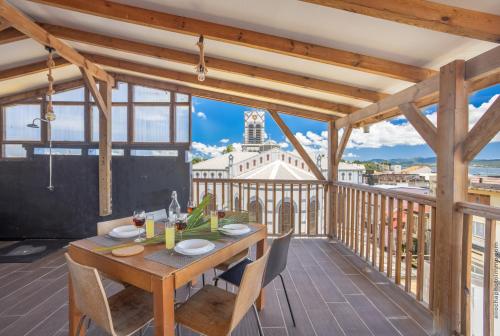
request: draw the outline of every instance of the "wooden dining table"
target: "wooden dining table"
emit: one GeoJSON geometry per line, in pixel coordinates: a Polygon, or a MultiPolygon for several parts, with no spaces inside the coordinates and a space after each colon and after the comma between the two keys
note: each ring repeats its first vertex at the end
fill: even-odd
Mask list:
{"type": "MultiPolygon", "coordinates": [[[[257,224],[251,224],[254,228],[253,232],[231,243],[212,253],[202,257],[182,268],[171,267],[145,258],[146,256],[164,249],[164,244],[146,245],[144,251],[137,255],[126,257],[116,257],[109,252],[96,251],[100,246],[88,239],[79,240],[70,243],[68,252],[74,261],[87,266],[94,267],[102,274],[114,280],[140,288],[152,294],[154,303],[154,327],[156,336],[174,335],[175,315],[174,305],[175,297],[175,290],[198,278],[200,275],[249,247],[256,245],[256,254],[257,258],[263,255],[266,247],[267,229],[265,225],[257,224]]],[[[71,283],[71,279],[68,275],[69,309],[69,332],[71,336],[76,335],[78,322],[83,314],[75,307],[74,295],[71,283]]],[[[262,289],[259,298],[256,303],[259,310],[264,308],[264,290],[262,289]]],[[[83,329],[81,335],[85,334],[83,329]]]]}

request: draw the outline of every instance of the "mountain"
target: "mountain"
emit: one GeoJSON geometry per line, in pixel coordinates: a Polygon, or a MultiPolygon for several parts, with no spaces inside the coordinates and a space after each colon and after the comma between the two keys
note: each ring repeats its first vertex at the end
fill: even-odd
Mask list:
{"type": "MultiPolygon", "coordinates": [[[[419,165],[436,166],[436,157],[419,157],[415,158],[388,159],[390,160],[382,159],[373,159],[366,162],[383,163],[388,163],[392,165],[401,165],[402,167],[406,167],[414,165],[419,165]]],[[[484,160],[476,160],[472,161],[471,166],[477,167],[500,168],[500,159],[490,159],[484,160]]]]}

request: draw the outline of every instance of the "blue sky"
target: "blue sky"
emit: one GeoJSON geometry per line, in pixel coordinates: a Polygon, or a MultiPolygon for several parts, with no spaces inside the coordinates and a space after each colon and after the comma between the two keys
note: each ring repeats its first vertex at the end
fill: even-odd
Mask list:
{"type": "MultiPolygon", "coordinates": [[[[378,158],[384,159],[424,157],[435,156],[433,152],[423,141],[403,117],[373,125],[369,134],[365,134],[360,130],[354,130],[344,158],[350,160],[356,159],[365,160],[378,158]]],[[[237,145],[243,141],[243,113],[252,108],[199,98],[193,98],[193,147],[198,155],[210,156],[217,155],[227,143],[237,145]]],[[[312,150],[320,151],[325,150],[326,138],[326,124],[321,122],[306,119],[282,114],[282,118],[303,145],[312,150]]],[[[475,122],[494,99],[495,95],[500,94],[500,84],[477,92],[469,97],[471,122],[475,122]]],[[[266,115],[266,131],[270,139],[282,144],[285,151],[293,149],[271,117],[266,115]]],[[[477,157],[483,159],[500,158],[500,135],[486,147],[477,157]]],[[[431,120],[435,121],[436,115],[436,106],[430,106],[423,111],[431,120]]]]}

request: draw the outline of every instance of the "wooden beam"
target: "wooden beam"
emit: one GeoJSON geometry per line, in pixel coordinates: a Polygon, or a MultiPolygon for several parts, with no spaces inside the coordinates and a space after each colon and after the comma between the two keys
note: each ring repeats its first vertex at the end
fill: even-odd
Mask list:
{"type": "Polygon", "coordinates": [[[344,132],[343,134],[336,153],[335,158],[337,165],[340,163],[343,154],[349,140],[350,136],[352,132],[352,126],[348,126],[344,128],[344,132]]]}
{"type": "Polygon", "coordinates": [[[8,28],[0,32],[0,45],[11,43],[22,40],[27,39],[28,37],[22,33],[13,28],[8,28]]]}
{"type": "Polygon", "coordinates": [[[410,123],[434,152],[436,152],[437,145],[436,142],[437,132],[437,128],[433,124],[424,114],[420,112],[419,108],[413,103],[403,103],[398,107],[410,123]]]}
{"type": "MultiPolygon", "coordinates": [[[[376,103],[370,105],[336,121],[336,128],[342,128],[349,124],[355,125],[366,120],[372,119],[389,113],[391,117],[401,113],[398,108],[400,104],[411,102],[416,103],[418,107],[423,107],[418,103],[425,100],[427,104],[431,104],[438,95],[439,89],[439,76],[433,76],[419,83],[413,85],[376,103]]],[[[486,77],[495,76],[500,72],[500,45],[465,62],[465,79],[469,82],[480,81],[486,77]]]]}
{"type": "Polygon", "coordinates": [[[209,99],[256,108],[268,110],[275,110],[283,113],[326,122],[327,121],[334,121],[336,118],[332,115],[319,113],[315,111],[259,100],[250,98],[242,97],[220,92],[213,91],[176,84],[153,79],[123,74],[114,74],[115,80],[122,81],[139,85],[188,94],[199,97],[209,99]]]}
{"type": "MultiPolygon", "coordinates": [[[[25,76],[47,71],[48,69],[46,60],[45,61],[37,62],[13,68],[11,68],[0,71],[0,81],[3,81],[25,76]]],[[[72,64],[62,58],[54,58],[55,68],[66,66],[72,64]]]]}
{"type": "Polygon", "coordinates": [[[472,161],[477,154],[483,149],[500,130],[500,100],[498,97],[473,127],[469,132],[462,145],[462,153],[464,161],[472,161]]]}
{"type": "MultiPolygon", "coordinates": [[[[106,216],[112,214],[112,172],[111,168],[112,154],[112,133],[111,129],[112,121],[111,122],[112,115],[111,111],[112,105],[112,86],[110,81],[105,82],[101,82],[99,86],[99,95],[102,99],[103,106],[98,110],[100,111],[99,116],[99,210],[100,216],[106,216]]],[[[94,79],[89,73],[87,77],[94,79]]]]}
{"type": "Polygon", "coordinates": [[[101,113],[105,115],[105,117],[108,117],[108,112],[109,108],[106,103],[104,97],[102,97],[99,91],[99,89],[96,82],[94,78],[86,69],[82,68],[80,68],[83,78],[91,94],[99,109],[101,113]]]}
{"type": "Polygon", "coordinates": [[[0,19],[0,32],[1,32],[11,27],[11,24],[8,22],[4,20],[0,19]]]}
{"type": "Polygon", "coordinates": [[[436,203],[437,218],[434,231],[436,244],[435,249],[435,263],[434,268],[439,271],[434,272],[434,310],[434,335],[451,335],[460,333],[461,264],[462,246],[463,216],[454,205],[458,202],[466,201],[468,188],[468,164],[462,158],[460,145],[466,137],[468,130],[468,105],[465,78],[465,65],[463,61],[455,61],[442,67],[441,71],[439,108],[437,116],[437,178],[436,203]]]}
{"type": "Polygon", "coordinates": [[[69,45],[50,34],[17,9],[11,5],[5,0],[0,0],[0,17],[8,22],[19,31],[45,46],[53,48],[60,56],[79,67],[84,68],[93,76],[105,81],[109,81],[113,84],[113,79],[105,71],[86,59],[69,45]]]}
{"type": "Polygon", "coordinates": [[[203,34],[206,38],[224,42],[296,57],[309,60],[343,67],[412,82],[419,82],[436,73],[435,71],[379,58],[338,49],[331,48],[269,34],[239,28],[170,14],[166,13],[112,2],[104,0],[95,0],[91,2],[84,0],[31,0],[35,2],[97,16],[169,31],[196,36],[203,34]]]}
{"type": "MultiPolygon", "coordinates": [[[[0,97],[0,105],[8,105],[22,102],[30,99],[34,99],[39,98],[47,94],[48,87],[46,85],[45,87],[28,90],[26,91],[0,97]]],[[[54,89],[57,93],[73,89],[80,87],[84,85],[83,79],[75,79],[77,80],[72,80],[55,84],[54,89]]]]}
{"type": "Polygon", "coordinates": [[[329,230],[329,235],[331,238],[335,238],[337,230],[336,229],[338,215],[336,210],[338,201],[338,196],[337,187],[334,183],[338,182],[338,163],[336,159],[336,155],[338,148],[338,129],[335,128],[334,122],[328,122],[328,179],[329,183],[328,189],[328,193],[327,222],[329,230]]]}
{"type": "Polygon", "coordinates": [[[317,166],[309,155],[288,127],[284,122],[277,112],[273,110],[269,110],[268,112],[276,123],[280,128],[287,138],[290,141],[301,157],[318,180],[326,180],[320,169],[317,166]]]}
{"type": "MultiPolygon", "coordinates": [[[[340,83],[333,82],[290,73],[232,61],[208,56],[205,56],[205,61],[209,69],[212,69],[245,76],[267,80],[275,82],[318,91],[372,102],[377,101],[387,96],[387,94],[340,83]]],[[[199,55],[182,51],[129,40],[112,37],[55,25],[39,23],[40,25],[50,33],[62,39],[75,41],[127,52],[190,65],[196,65],[199,59],[199,55]]]]}
{"type": "Polygon", "coordinates": [[[323,110],[323,112],[342,116],[347,113],[352,113],[356,108],[352,106],[293,94],[274,90],[211,78],[207,78],[202,82],[198,81],[197,77],[194,73],[187,73],[125,60],[99,55],[83,54],[89,59],[99,64],[115,68],[128,70],[140,73],[144,75],[149,75],[161,77],[177,81],[194,84],[198,86],[209,87],[217,89],[251,95],[269,99],[282,101],[323,110]]]}
{"type": "Polygon", "coordinates": [[[500,16],[496,15],[438,3],[424,0],[393,0],[389,1],[381,0],[302,0],[302,1],[360,14],[437,31],[496,43],[500,43],[500,16]]]}

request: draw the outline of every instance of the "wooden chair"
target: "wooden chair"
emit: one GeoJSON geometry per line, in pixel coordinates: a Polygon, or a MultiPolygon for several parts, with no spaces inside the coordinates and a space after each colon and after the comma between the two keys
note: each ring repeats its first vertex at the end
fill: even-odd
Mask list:
{"type": "Polygon", "coordinates": [[[131,225],[133,224],[132,220],[132,216],[128,217],[122,218],[106,221],[100,222],[97,223],[97,234],[100,235],[104,235],[108,233],[113,229],[119,226],[126,225],[131,225]]]}
{"type": "Polygon", "coordinates": [[[269,249],[263,256],[251,264],[247,265],[237,294],[231,293],[217,287],[209,285],[205,286],[177,308],[175,314],[178,332],[180,332],[180,323],[193,331],[209,336],[221,336],[228,335],[235,329],[246,314],[252,307],[256,317],[260,335],[263,336],[262,328],[255,304],[260,292],[264,273],[269,254],[269,249]]]}
{"type": "Polygon", "coordinates": [[[113,336],[125,336],[132,335],[146,327],[153,320],[153,299],[151,294],[133,286],[130,286],[108,298],[106,296],[99,274],[95,268],[82,265],[72,260],[68,253],[65,254],[74,293],[75,304],[78,309],[83,315],[79,323],[76,334],[80,336],[80,331],[86,318],[92,321],[106,332],[113,336]]]}

